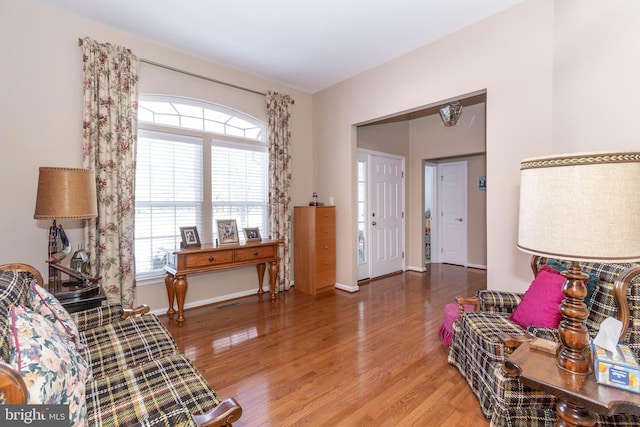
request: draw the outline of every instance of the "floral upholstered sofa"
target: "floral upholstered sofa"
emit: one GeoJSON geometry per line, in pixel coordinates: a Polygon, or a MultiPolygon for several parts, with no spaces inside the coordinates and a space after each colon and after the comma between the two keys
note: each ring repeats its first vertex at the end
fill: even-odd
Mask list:
{"type": "MultiPolygon", "coordinates": [[[[558,401],[555,397],[522,385],[515,372],[504,367],[509,355],[522,341],[538,337],[558,341],[557,324],[561,315],[558,307],[562,297],[557,295],[557,290],[543,292],[550,299],[547,303],[533,299],[533,305],[528,306],[534,291],[543,281],[554,286],[564,283],[564,277],[552,277],[569,268],[567,263],[534,256],[531,263],[535,278],[525,294],[485,290],[479,291],[475,298],[458,298],[459,304],[476,304],[476,311],[464,312],[453,326],[453,336],[448,356],[449,363],[457,367],[466,380],[479,401],[483,414],[491,420],[491,426],[553,426],[556,420],[555,405],[558,401]],[[560,316],[554,320],[550,318],[551,313],[560,316]],[[549,309],[546,313],[542,308],[546,304],[549,309]],[[552,324],[543,324],[549,320],[552,324]]],[[[585,302],[590,313],[585,323],[592,338],[596,335],[603,320],[608,317],[615,317],[622,321],[629,316],[619,342],[628,344],[634,353],[640,357],[640,264],[618,264],[580,263],[583,272],[589,275],[588,292],[585,302]]],[[[601,426],[640,426],[640,417],[629,414],[619,414],[614,416],[597,416],[597,423],[601,426]]]]}
{"type": "Polygon", "coordinates": [[[70,426],[191,426],[204,425],[219,426],[230,425],[241,417],[242,409],[234,399],[220,400],[213,389],[184,355],[180,354],[172,337],[155,315],[146,314],[148,307],[136,311],[124,310],[118,305],[108,305],[69,315],[55,298],[40,286],[42,278],[38,271],[26,264],[4,264],[0,269],[0,404],[68,404],[70,426]]]}

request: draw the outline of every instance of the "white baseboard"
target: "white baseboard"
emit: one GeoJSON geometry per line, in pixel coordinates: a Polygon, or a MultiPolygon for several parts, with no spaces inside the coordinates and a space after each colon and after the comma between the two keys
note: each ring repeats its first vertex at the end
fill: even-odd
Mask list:
{"type": "Polygon", "coordinates": [[[360,289],[358,285],[352,286],[347,285],[339,283],[335,283],[334,288],[337,289],[342,290],[347,292],[351,292],[351,293],[359,291],[360,289]]]}
{"type": "Polygon", "coordinates": [[[422,266],[423,267],[406,266],[405,269],[406,270],[419,272],[423,272],[427,271],[426,267],[422,266]]]}
{"type": "MultiPolygon", "coordinates": [[[[207,305],[239,298],[247,296],[256,295],[258,291],[258,287],[256,289],[244,291],[212,298],[203,300],[195,301],[189,303],[185,303],[184,309],[187,309],[207,305]]],[[[168,310],[168,306],[163,308],[150,311],[152,313],[156,315],[160,315],[165,314],[168,310]]],[[[268,287],[264,288],[265,295],[268,295],[270,290],[268,287]]],[[[177,309],[177,305],[174,305],[174,309],[178,310],[177,309]]]]}
{"type": "Polygon", "coordinates": [[[467,265],[468,268],[473,268],[487,270],[487,266],[486,265],[468,264],[467,265]]]}

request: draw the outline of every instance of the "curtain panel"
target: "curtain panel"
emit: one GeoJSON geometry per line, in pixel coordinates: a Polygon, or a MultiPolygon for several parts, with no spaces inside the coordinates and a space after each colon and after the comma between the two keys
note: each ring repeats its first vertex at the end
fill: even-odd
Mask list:
{"type": "Polygon", "coordinates": [[[132,307],[135,302],[134,223],[135,157],[135,148],[137,135],[138,59],[129,49],[109,44],[101,44],[86,37],[83,41],[83,74],[84,97],[83,148],[84,167],[95,171],[98,206],[98,217],[89,221],[85,230],[85,240],[94,274],[101,276],[101,283],[109,301],[121,303],[126,307],[132,307]]]}
{"type": "Polygon", "coordinates": [[[280,248],[279,274],[276,286],[276,292],[284,291],[290,289],[290,263],[291,259],[290,250],[290,234],[292,218],[290,188],[291,176],[290,157],[290,112],[291,100],[290,96],[268,90],[266,98],[268,117],[269,156],[269,227],[271,235],[270,239],[284,241],[280,248]]]}

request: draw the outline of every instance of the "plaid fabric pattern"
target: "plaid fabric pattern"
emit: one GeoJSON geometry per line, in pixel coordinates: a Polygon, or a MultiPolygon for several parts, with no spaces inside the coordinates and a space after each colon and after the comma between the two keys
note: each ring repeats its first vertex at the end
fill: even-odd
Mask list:
{"type": "Polygon", "coordinates": [[[185,408],[193,414],[202,414],[211,410],[220,402],[215,392],[190,362],[180,353],[159,358],[139,366],[92,381],[87,384],[87,402],[88,424],[96,427],[142,425],[196,426],[192,419],[180,421],[183,417],[178,408],[185,408]],[[167,423],[163,420],[170,418],[172,414],[176,416],[167,423]]]}
{"type": "Polygon", "coordinates": [[[158,416],[152,419],[145,419],[130,426],[135,427],[157,427],[165,426],[163,427],[184,426],[194,426],[196,425],[187,409],[183,407],[177,407],[169,411],[158,414],[158,416]]]}
{"type": "Polygon", "coordinates": [[[509,292],[490,290],[480,290],[477,294],[481,304],[480,309],[482,311],[490,313],[503,313],[510,314],[513,312],[520,302],[523,294],[509,292]]]}
{"type": "Polygon", "coordinates": [[[491,420],[491,427],[555,427],[557,418],[555,408],[545,408],[517,407],[507,409],[502,411],[496,410],[491,420]]]}
{"type": "Polygon", "coordinates": [[[90,309],[70,314],[72,319],[77,325],[79,332],[103,326],[122,319],[123,311],[121,304],[114,303],[109,305],[97,307],[90,309]]]}
{"type": "Polygon", "coordinates": [[[548,409],[554,415],[557,398],[553,396],[526,386],[521,383],[518,378],[505,375],[502,369],[503,364],[494,364],[493,369],[493,412],[491,416],[493,426],[512,425],[532,425],[526,422],[533,422],[533,425],[545,425],[547,421],[552,423],[553,419],[545,420],[546,413],[543,409],[548,409]],[[505,423],[506,419],[519,421],[516,423],[505,423]],[[536,411],[530,411],[534,407],[536,411]],[[521,419],[516,417],[524,417],[521,419]]]}
{"type": "Polygon", "coordinates": [[[32,278],[30,274],[7,270],[0,270],[0,359],[7,363],[9,359],[9,343],[7,340],[10,336],[8,323],[9,313],[11,306],[21,304],[29,307],[29,285],[32,278]]]}
{"type": "Polygon", "coordinates": [[[107,375],[115,371],[120,371],[128,368],[168,354],[179,353],[178,348],[174,340],[155,315],[148,314],[141,316],[133,316],[117,322],[113,322],[103,326],[80,332],[80,343],[84,348],[81,354],[90,366],[94,378],[99,378],[107,375]]]}
{"type": "MultiPolygon", "coordinates": [[[[555,409],[556,398],[522,385],[517,378],[507,377],[501,369],[505,359],[505,350],[498,337],[501,332],[516,335],[525,333],[520,327],[507,319],[519,302],[522,295],[497,291],[480,291],[481,313],[465,313],[453,326],[453,337],[448,356],[449,363],[457,367],[477,397],[484,415],[491,420],[491,426],[540,426],[548,427],[553,426],[556,418],[555,409]]],[[[616,315],[616,309],[613,292],[615,280],[629,267],[640,267],[640,264],[619,264],[581,263],[582,272],[599,277],[599,282],[589,301],[585,301],[590,314],[585,323],[592,338],[597,334],[601,322],[607,317],[616,315]]],[[[631,281],[627,294],[630,310],[631,321],[626,336],[620,340],[628,345],[640,357],[640,274],[631,281]]],[[[603,426],[623,427],[640,425],[640,417],[628,414],[620,414],[612,417],[598,416],[598,425],[603,426]]],[[[534,336],[559,341],[557,329],[531,327],[527,330],[534,336]]]]}
{"type": "Polygon", "coordinates": [[[466,379],[479,401],[483,414],[488,418],[492,416],[495,385],[494,366],[503,364],[506,359],[506,352],[504,346],[499,338],[500,334],[504,333],[512,335],[522,335],[525,331],[507,318],[505,314],[478,312],[468,312],[463,314],[459,320],[454,323],[453,330],[453,338],[447,360],[456,367],[466,379]]]}

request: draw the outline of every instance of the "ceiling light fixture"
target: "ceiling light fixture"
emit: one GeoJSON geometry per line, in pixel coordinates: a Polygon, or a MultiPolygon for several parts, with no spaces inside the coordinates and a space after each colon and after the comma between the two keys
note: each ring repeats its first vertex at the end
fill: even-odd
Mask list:
{"type": "Polygon", "coordinates": [[[455,126],[461,114],[462,108],[462,104],[458,101],[455,101],[442,105],[439,110],[440,116],[445,127],[455,126]]]}

